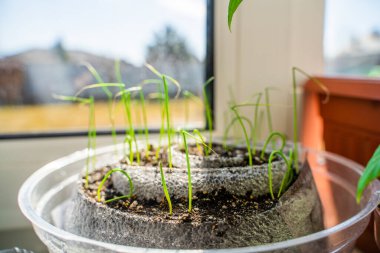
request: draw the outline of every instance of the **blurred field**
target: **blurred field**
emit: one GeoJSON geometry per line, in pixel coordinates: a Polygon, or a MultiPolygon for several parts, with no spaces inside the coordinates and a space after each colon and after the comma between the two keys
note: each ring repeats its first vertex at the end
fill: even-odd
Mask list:
{"type": "MultiPolygon", "coordinates": [[[[20,132],[24,133],[31,132],[51,132],[74,131],[82,131],[88,128],[89,111],[87,105],[67,104],[52,104],[49,105],[0,107],[0,133],[4,134],[8,133],[12,134],[20,132]]],[[[173,127],[185,127],[186,119],[186,106],[188,106],[188,127],[202,128],[205,124],[204,107],[200,102],[192,100],[180,99],[170,101],[170,110],[173,127]]],[[[96,125],[98,130],[110,130],[110,124],[107,102],[97,102],[95,106],[96,114],[96,125]]],[[[154,102],[146,102],[147,115],[149,128],[159,128],[161,123],[161,107],[160,103],[154,102]]],[[[136,128],[143,127],[141,104],[135,100],[132,104],[132,119],[136,128]]],[[[120,103],[114,107],[115,120],[118,129],[124,129],[126,125],[125,122],[124,111],[120,103]]]]}

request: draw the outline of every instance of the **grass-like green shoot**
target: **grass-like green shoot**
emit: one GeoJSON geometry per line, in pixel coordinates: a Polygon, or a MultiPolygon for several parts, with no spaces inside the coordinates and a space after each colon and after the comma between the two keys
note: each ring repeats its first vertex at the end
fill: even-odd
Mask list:
{"type": "Polygon", "coordinates": [[[262,95],[262,93],[258,93],[253,96],[257,96],[255,109],[254,116],[253,124],[254,128],[254,133],[253,137],[252,146],[253,153],[255,153],[256,149],[257,142],[258,136],[258,131],[259,125],[258,121],[259,113],[259,106],[258,106],[260,103],[262,95]]]}
{"type": "MultiPolygon", "coordinates": [[[[227,143],[228,135],[230,130],[234,125],[235,123],[239,121],[239,117],[235,116],[227,126],[224,131],[223,138],[223,145],[225,149],[227,147],[227,143]]],[[[252,123],[248,118],[244,116],[240,116],[240,119],[243,120],[249,124],[251,131],[250,139],[254,138],[253,137],[254,128],[252,123]]]]}
{"type": "Polygon", "coordinates": [[[159,137],[158,146],[156,152],[156,159],[157,161],[160,151],[160,149],[162,145],[162,139],[164,138],[165,132],[165,107],[163,106],[161,110],[161,124],[159,133],[159,137]]]}
{"type": "MultiPolygon", "coordinates": [[[[128,131],[126,128],[126,135],[128,134],[129,135],[132,142],[135,142],[136,148],[136,152],[137,162],[139,165],[140,161],[140,154],[139,150],[137,146],[138,145],[136,140],[135,133],[133,125],[131,110],[131,92],[141,91],[141,87],[131,87],[120,92],[115,95],[115,101],[118,96],[122,96],[122,102],[124,103],[124,107],[128,124],[128,131]]],[[[129,154],[130,156],[130,161],[133,162],[134,158],[134,153],[130,146],[129,154]]]]}
{"type": "Polygon", "coordinates": [[[269,136],[267,138],[264,144],[260,157],[263,161],[265,153],[267,146],[272,139],[277,136],[278,137],[281,139],[281,145],[279,149],[276,149],[282,152],[284,147],[285,147],[286,141],[286,137],[283,133],[277,132],[271,132],[269,136]]]}
{"type": "Polygon", "coordinates": [[[248,152],[249,166],[251,166],[253,165],[253,161],[251,147],[250,140],[248,136],[247,132],[242,119],[238,111],[236,106],[232,106],[231,109],[234,113],[243,131],[244,136],[246,144],[247,152],[248,152]]]}
{"type": "Polygon", "coordinates": [[[146,144],[146,156],[148,157],[150,149],[149,133],[148,126],[147,114],[146,110],[144,94],[143,90],[141,89],[139,93],[139,94],[141,105],[143,120],[144,132],[146,144]]]}
{"type": "Polygon", "coordinates": [[[182,130],[181,132],[183,139],[185,151],[186,157],[187,166],[188,184],[188,212],[191,213],[192,209],[192,187],[190,162],[189,157],[188,147],[187,145],[186,132],[182,130]]]}
{"type": "MultiPolygon", "coordinates": [[[[184,130],[180,130],[181,136],[182,134],[184,148],[185,150],[187,166],[188,182],[188,202],[188,212],[190,213],[192,210],[192,189],[191,172],[191,168],[190,164],[189,153],[188,148],[186,135],[191,137],[197,142],[198,142],[203,145],[206,149],[210,147],[204,141],[200,134],[199,138],[196,137],[198,136],[193,135],[188,132],[184,130]]],[[[216,154],[216,153],[214,150],[210,149],[212,152],[216,154]]]]}
{"type": "MultiPolygon", "coordinates": [[[[110,86],[106,86],[102,85],[103,86],[100,86],[106,95],[107,96],[108,106],[109,119],[111,124],[111,133],[114,144],[115,146],[117,143],[116,125],[115,122],[113,108],[112,106],[113,102],[113,96],[112,92],[107,88],[110,86]]],[[[86,62],[84,64],[89,71],[99,84],[104,84],[104,82],[100,75],[96,70],[90,63],[86,62]]]]}
{"type": "Polygon", "coordinates": [[[162,76],[164,91],[164,102],[165,108],[166,120],[168,143],[168,156],[169,168],[172,169],[172,161],[171,142],[171,131],[170,120],[169,101],[168,86],[165,75],[162,76]]]}
{"type": "Polygon", "coordinates": [[[159,164],[160,172],[161,176],[161,180],[165,197],[168,203],[169,209],[169,214],[171,217],[172,213],[172,204],[171,200],[167,187],[163,170],[162,165],[162,164],[160,161],[159,164]]]}
{"type": "Polygon", "coordinates": [[[214,81],[214,77],[211,77],[204,83],[202,91],[203,95],[204,104],[206,113],[207,124],[209,133],[209,141],[208,139],[209,148],[212,149],[213,139],[213,123],[212,112],[210,102],[208,98],[206,90],[208,85],[212,83],[214,81]]]}
{"type": "MultiPolygon", "coordinates": [[[[285,156],[283,152],[279,150],[275,150],[271,152],[268,163],[268,173],[269,187],[269,191],[271,195],[271,198],[274,199],[273,186],[273,180],[272,169],[273,165],[272,164],[273,160],[276,156],[280,156],[285,162],[287,167],[287,170],[284,176],[285,179],[287,174],[287,172],[292,170],[291,166],[292,162],[291,159],[289,159],[285,156]]],[[[283,185],[284,180],[283,178],[281,186],[282,185],[283,185]]]]}
{"type": "Polygon", "coordinates": [[[120,65],[120,60],[118,59],[116,60],[115,61],[114,68],[116,80],[119,83],[123,83],[121,72],[120,65]]]}
{"type": "MultiPolygon", "coordinates": [[[[101,88],[106,92],[106,93],[108,97],[109,92],[108,87],[119,87],[120,89],[124,89],[125,84],[119,83],[98,83],[96,84],[91,84],[84,87],[78,91],[75,95],[75,97],[77,97],[86,90],[101,88]]],[[[111,131],[112,137],[115,147],[115,153],[117,153],[116,145],[117,143],[115,122],[113,114],[114,109],[113,111],[112,101],[111,104],[108,101],[109,120],[110,118],[111,126],[111,131]]],[[[97,72],[92,75],[98,75],[97,72]]],[[[112,92],[111,95],[112,97],[112,92]]]]}
{"type": "MultiPolygon", "coordinates": [[[[194,129],[193,132],[194,135],[200,137],[198,138],[202,141],[200,142],[205,144],[205,140],[203,136],[199,130],[198,129],[194,129]]],[[[201,146],[200,146],[199,142],[196,141],[196,145],[198,150],[202,153],[203,153],[202,150],[201,146]]],[[[209,154],[209,147],[206,143],[206,147],[204,148],[205,152],[205,154],[209,154]]]]}
{"type": "MultiPolygon", "coordinates": [[[[179,82],[171,76],[165,75],[165,77],[168,80],[177,87],[177,92],[175,96],[175,98],[178,98],[181,92],[181,86],[179,82]]],[[[145,64],[146,67],[161,80],[162,80],[162,76],[164,76],[163,74],[162,74],[156,69],[151,65],[149,64],[145,64]]]]}
{"type": "MultiPolygon", "coordinates": [[[[90,122],[89,129],[90,129],[89,134],[90,138],[89,139],[89,146],[90,146],[93,153],[94,153],[92,157],[92,167],[95,168],[96,160],[95,149],[96,151],[96,131],[95,112],[95,104],[94,97],[91,96],[89,99],[89,106],[90,110],[89,121],[90,122]]],[[[87,168],[86,173],[86,185],[88,185],[88,174],[89,170],[87,168]]]]}
{"type": "Polygon", "coordinates": [[[296,91],[297,87],[296,73],[298,72],[304,75],[311,80],[322,89],[325,93],[326,94],[325,99],[323,102],[326,103],[329,99],[329,91],[323,83],[322,83],[317,79],[311,76],[304,71],[299,68],[293,66],[292,70],[292,74],[293,94],[293,133],[294,151],[294,155],[295,169],[297,173],[299,173],[298,156],[298,120],[297,99],[297,95],[296,91]]]}
{"type": "Polygon", "coordinates": [[[366,187],[373,181],[380,177],[380,145],[379,145],[371,158],[366,166],[366,167],[358,182],[356,196],[356,200],[359,205],[363,193],[366,187]]]}
{"type": "MultiPolygon", "coordinates": [[[[227,102],[228,108],[229,108],[237,104],[238,104],[236,100],[236,99],[235,95],[234,90],[230,84],[228,87],[229,99],[227,102]]],[[[233,128],[233,136],[235,137],[239,136],[240,131],[238,130],[240,129],[239,126],[235,125],[233,128]]],[[[227,118],[233,118],[235,117],[233,112],[229,109],[227,111],[227,118]]],[[[235,138],[235,145],[239,144],[238,143],[238,138],[235,138]]],[[[226,126],[227,124],[227,123],[225,124],[226,126]]],[[[228,122],[228,120],[226,121],[228,122]]]]}
{"type": "Polygon", "coordinates": [[[117,200],[127,198],[131,198],[133,194],[134,188],[132,180],[130,176],[126,171],[119,168],[114,168],[106,173],[98,187],[97,192],[97,199],[100,203],[101,199],[101,191],[105,182],[113,173],[118,172],[119,172],[126,176],[129,182],[129,184],[130,190],[128,195],[121,196],[107,200],[103,203],[108,203],[117,200]]]}
{"type": "Polygon", "coordinates": [[[189,123],[189,117],[190,113],[189,102],[188,102],[190,95],[189,96],[190,92],[189,91],[185,91],[184,90],[183,95],[185,99],[184,103],[185,109],[185,127],[187,130],[189,123]]]}
{"type": "MultiPolygon", "coordinates": [[[[150,93],[149,96],[150,99],[158,99],[160,103],[161,107],[161,114],[160,112],[161,119],[161,123],[159,133],[159,137],[157,146],[156,150],[155,159],[158,160],[162,142],[163,139],[165,134],[165,116],[164,95],[162,92],[162,88],[160,84],[158,87],[159,92],[154,93],[150,93]]],[[[162,81],[159,83],[162,84],[162,81]]]]}
{"type": "Polygon", "coordinates": [[[183,91],[183,93],[185,100],[185,129],[187,129],[189,124],[189,119],[190,111],[189,104],[189,100],[193,100],[194,101],[202,104],[203,102],[202,100],[191,92],[187,90],[183,91]]]}
{"type": "Polygon", "coordinates": [[[131,159],[131,155],[130,156],[129,158],[127,157],[125,153],[124,152],[125,157],[129,160],[128,161],[130,165],[133,161],[133,140],[131,136],[127,134],[126,133],[124,140],[124,146],[126,142],[128,145],[128,149],[130,153],[132,156],[132,161],[131,159]]]}
{"type": "Polygon", "coordinates": [[[81,104],[85,104],[89,106],[89,117],[88,132],[87,155],[86,163],[85,182],[85,187],[88,188],[88,177],[90,164],[90,160],[92,160],[92,164],[93,168],[95,168],[96,158],[95,154],[96,146],[96,136],[95,113],[95,106],[94,99],[92,96],[88,98],[82,98],[74,96],[65,96],[57,95],[53,94],[53,97],[59,100],[65,101],[76,102],[80,103],[81,104]],[[92,152],[94,154],[91,156],[92,152]]]}
{"type": "Polygon", "coordinates": [[[256,153],[256,149],[258,138],[258,134],[259,124],[258,120],[259,114],[259,106],[271,106],[267,104],[261,104],[260,102],[262,97],[262,93],[258,93],[254,95],[253,96],[253,97],[257,97],[256,102],[257,103],[249,103],[251,102],[246,103],[236,104],[232,106],[236,108],[241,107],[245,107],[249,106],[249,107],[253,106],[255,111],[254,112],[253,127],[252,146],[252,153],[256,153]]]}
{"type": "Polygon", "coordinates": [[[292,181],[293,177],[293,171],[291,165],[292,167],[293,159],[293,152],[292,148],[289,152],[289,158],[287,164],[287,169],[282,181],[280,187],[277,197],[278,199],[281,195],[282,191],[283,191],[289,186],[292,181]]]}
{"type": "MultiPolygon", "coordinates": [[[[130,138],[130,142],[132,143],[134,141],[135,137],[135,133],[132,120],[131,111],[131,94],[130,92],[126,92],[125,95],[125,101],[122,101],[125,103],[124,106],[127,118],[128,124],[128,134],[130,138]]],[[[133,162],[134,158],[134,154],[133,149],[130,149],[129,151],[130,157],[130,161],[133,162]]]]}
{"type": "MultiPolygon", "coordinates": [[[[266,106],[267,121],[267,125],[268,127],[269,133],[272,133],[273,131],[273,124],[271,112],[271,108],[270,106],[266,106]]],[[[269,105],[270,103],[270,97],[269,92],[271,89],[275,89],[277,88],[267,87],[266,87],[264,91],[265,95],[265,103],[269,105]]],[[[275,142],[273,139],[272,143],[272,147],[274,150],[275,146],[275,142]]]]}
{"type": "MultiPolygon", "coordinates": [[[[167,80],[168,80],[177,87],[177,92],[174,98],[178,98],[181,93],[181,86],[177,80],[170,76],[161,74],[158,70],[151,65],[149,64],[145,64],[145,65],[149,70],[163,81],[164,91],[164,96],[163,100],[164,106],[165,113],[167,124],[168,145],[169,151],[168,150],[169,157],[169,168],[172,168],[172,164],[171,145],[171,138],[172,130],[170,126],[170,121],[171,121],[170,117],[169,108],[169,102],[168,85],[167,80]]],[[[160,132],[160,140],[161,140],[162,135],[164,131],[163,130],[163,125],[164,117],[161,118],[162,122],[160,132]]],[[[157,148],[156,157],[157,159],[160,150],[161,142],[162,141],[159,141],[159,147],[157,148]]],[[[163,93],[162,92],[160,84],[159,87],[159,94],[163,93]]]]}

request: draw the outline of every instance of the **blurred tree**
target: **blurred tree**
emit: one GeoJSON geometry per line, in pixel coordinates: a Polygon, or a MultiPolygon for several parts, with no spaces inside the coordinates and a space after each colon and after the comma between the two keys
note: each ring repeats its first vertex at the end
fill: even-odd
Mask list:
{"type": "Polygon", "coordinates": [[[178,62],[188,62],[197,59],[194,55],[190,50],[184,38],[180,36],[174,28],[170,26],[166,26],[163,31],[155,34],[153,43],[147,46],[147,50],[146,61],[150,63],[168,61],[172,63],[178,62]]]}
{"type": "MultiPolygon", "coordinates": [[[[187,89],[196,94],[200,94],[200,86],[203,82],[204,70],[204,64],[197,58],[188,45],[186,38],[182,37],[173,27],[169,25],[154,35],[153,42],[147,46],[146,55],[146,62],[156,67],[159,71],[175,78],[180,82],[183,89],[187,89]]],[[[169,91],[172,96],[175,92],[175,88],[170,86],[169,91]]]]}

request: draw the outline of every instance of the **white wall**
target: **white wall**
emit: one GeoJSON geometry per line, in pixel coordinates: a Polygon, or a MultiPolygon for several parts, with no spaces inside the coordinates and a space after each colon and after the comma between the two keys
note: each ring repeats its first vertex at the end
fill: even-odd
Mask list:
{"type": "MultiPolygon", "coordinates": [[[[216,56],[215,62],[216,78],[216,127],[219,134],[223,128],[223,113],[227,108],[226,102],[229,98],[228,85],[232,86],[236,96],[241,102],[250,98],[251,94],[261,91],[267,85],[279,87],[280,91],[273,92],[272,103],[285,105],[290,103],[289,99],[291,83],[291,67],[295,65],[300,67],[312,74],[322,73],[322,41],[324,0],[245,0],[235,16],[232,34],[227,29],[227,0],[215,0],[216,8],[215,24],[216,56]]],[[[83,149],[86,145],[86,138],[52,138],[48,139],[34,139],[7,141],[0,141],[0,171],[1,175],[0,194],[0,230],[30,226],[29,222],[23,217],[17,206],[17,192],[23,181],[34,171],[46,163],[76,150],[83,149]]],[[[291,114],[286,106],[273,107],[273,117],[276,128],[287,133],[291,136],[291,114]]],[[[106,143],[111,143],[105,138],[99,138],[100,145],[106,143]]],[[[251,115],[247,109],[247,116],[251,115]]]]}
{"type": "MultiPolygon", "coordinates": [[[[216,57],[215,61],[216,67],[216,126],[219,133],[224,129],[224,121],[222,115],[227,108],[226,102],[229,98],[229,86],[233,87],[236,99],[241,102],[249,100],[254,93],[261,92],[267,86],[279,87],[278,91],[271,92],[271,103],[283,105],[272,107],[272,115],[275,128],[292,136],[292,110],[285,105],[291,105],[291,66],[297,66],[312,74],[323,74],[323,34],[324,0],[247,0],[242,3],[235,15],[231,34],[227,27],[227,14],[228,0],[216,1],[216,15],[215,19],[216,27],[216,57]]],[[[252,118],[252,108],[242,111],[248,118],[252,118]]]]}

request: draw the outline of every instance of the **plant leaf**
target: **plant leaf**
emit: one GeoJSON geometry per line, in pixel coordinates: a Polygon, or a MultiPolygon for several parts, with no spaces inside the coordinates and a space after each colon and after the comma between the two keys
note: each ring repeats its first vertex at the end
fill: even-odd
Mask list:
{"type": "Polygon", "coordinates": [[[363,173],[358,182],[356,197],[357,203],[360,203],[361,198],[364,190],[372,181],[377,179],[380,175],[380,144],[369,161],[363,173]]]}
{"type": "Polygon", "coordinates": [[[231,27],[233,16],[239,6],[242,2],[244,0],[230,0],[228,8],[228,26],[230,31],[231,31],[231,27]]]}
{"type": "Polygon", "coordinates": [[[114,87],[118,87],[123,88],[125,85],[121,83],[99,83],[95,84],[92,84],[85,86],[78,91],[75,95],[75,96],[79,96],[80,94],[86,90],[97,88],[101,88],[114,87]]]}

